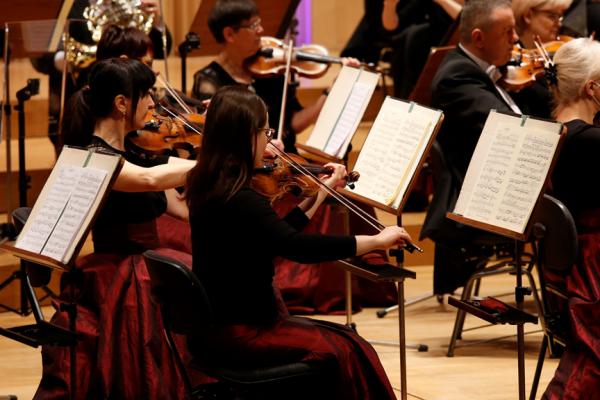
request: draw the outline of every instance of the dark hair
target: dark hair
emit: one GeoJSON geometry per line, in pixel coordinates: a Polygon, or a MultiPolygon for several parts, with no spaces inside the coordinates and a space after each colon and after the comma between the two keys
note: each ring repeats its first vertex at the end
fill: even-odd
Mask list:
{"type": "MultiPolygon", "coordinates": [[[[77,146],[86,146],[90,144],[96,121],[109,116],[113,111],[114,98],[120,94],[132,100],[132,110],[136,110],[139,99],[147,94],[154,84],[156,79],[154,72],[148,67],[137,60],[113,58],[95,63],[88,78],[88,84],[72,96],[65,111],[62,126],[62,144],[77,146]]],[[[133,122],[135,112],[130,117],[133,122]]]]}
{"type": "Polygon", "coordinates": [[[116,25],[110,25],[105,28],[97,46],[96,59],[101,60],[118,57],[124,55],[130,58],[140,59],[148,53],[153,51],[153,45],[148,35],[134,27],[129,27],[123,28],[116,25]]]}
{"type": "Polygon", "coordinates": [[[253,0],[217,0],[208,18],[208,25],[212,34],[218,43],[223,43],[225,40],[223,34],[223,30],[227,27],[231,27],[238,30],[242,22],[258,15],[258,9],[253,0]]]}
{"type": "Polygon", "coordinates": [[[461,12],[459,29],[460,33],[460,41],[463,43],[471,43],[471,34],[473,30],[477,28],[485,30],[493,23],[492,13],[497,9],[504,8],[509,8],[512,10],[511,0],[468,0],[465,3],[461,12]]]}
{"type": "Polygon", "coordinates": [[[186,195],[188,204],[191,214],[207,203],[225,202],[243,186],[250,182],[254,168],[254,149],[256,145],[257,132],[267,123],[267,108],[263,101],[256,94],[241,86],[226,86],[218,91],[211,100],[207,113],[204,127],[202,144],[197,160],[196,166],[187,175],[186,195]]]}

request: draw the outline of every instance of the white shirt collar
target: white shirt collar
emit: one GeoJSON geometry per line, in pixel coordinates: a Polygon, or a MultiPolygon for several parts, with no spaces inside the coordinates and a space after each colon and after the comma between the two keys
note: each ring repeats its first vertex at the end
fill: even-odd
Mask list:
{"type": "Polygon", "coordinates": [[[497,67],[476,56],[468,50],[460,43],[458,45],[460,49],[480,67],[490,78],[494,84],[499,80],[502,76],[497,67]]]}

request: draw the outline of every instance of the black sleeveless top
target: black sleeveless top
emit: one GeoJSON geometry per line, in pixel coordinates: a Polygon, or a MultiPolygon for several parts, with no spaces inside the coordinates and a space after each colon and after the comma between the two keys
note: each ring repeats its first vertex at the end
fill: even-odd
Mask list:
{"type": "MultiPolygon", "coordinates": [[[[167,208],[167,201],[164,191],[156,192],[126,192],[111,190],[92,228],[94,248],[95,252],[128,253],[138,253],[154,246],[156,241],[155,234],[154,220],[165,212],[167,208]]],[[[92,141],[88,148],[98,148],[112,153],[121,155],[130,162],[135,161],[128,159],[127,153],[114,148],[97,136],[93,136],[92,141]]]]}

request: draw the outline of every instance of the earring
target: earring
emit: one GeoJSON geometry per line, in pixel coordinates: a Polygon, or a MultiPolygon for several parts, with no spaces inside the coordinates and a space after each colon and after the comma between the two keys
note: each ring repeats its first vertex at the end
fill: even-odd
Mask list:
{"type": "Polygon", "coordinates": [[[122,118],[125,119],[127,115],[127,112],[126,111],[122,111],[122,118]]]}

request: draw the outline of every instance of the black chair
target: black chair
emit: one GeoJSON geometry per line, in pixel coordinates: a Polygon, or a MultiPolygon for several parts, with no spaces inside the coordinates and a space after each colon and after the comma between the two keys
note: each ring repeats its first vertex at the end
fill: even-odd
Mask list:
{"type": "MultiPolygon", "coordinates": [[[[461,298],[461,302],[470,299],[472,295],[479,295],[482,278],[503,274],[516,272],[516,265],[514,255],[514,242],[509,239],[483,231],[476,231],[465,245],[454,242],[449,244],[432,237],[437,246],[458,247],[464,261],[475,264],[474,272],[469,276],[464,286],[461,298]]],[[[449,199],[453,196],[451,192],[453,176],[452,169],[446,159],[440,144],[436,141],[432,145],[429,155],[429,163],[434,185],[434,195],[449,199]]],[[[447,357],[453,357],[457,342],[462,336],[467,311],[458,308],[454,326],[447,352],[447,357]]],[[[520,260],[527,265],[522,271],[528,278],[537,305],[541,304],[537,294],[535,281],[531,273],[534,263],[533,256],[524,253],[520,260]]],[[[428,225],[428,218],[445,217],[438,210],[438,215],[430,210],[424,223],[424,227],[428,225]]],[[[421,234],[420,240],[428,236],[428,231],[424,228],[421,234]]],[[[431,203],[432,208],[440,205],[435,200],[431,203]]],[[[454,224],[454,222],[447,221],[443,223],[454,224]]]]}
{"type": "Polygon", "coordinates": [[[551,355],[557,355],[566,345],[569,329],[569,323],[567,311],[568,305],[568,298],[565,288],[560,279],[567,275],[576,261],[578,253],[578,245],[576,225],[568,209],[559,201],[545,194],[534,217],[533,235],[537,245],[537,261],[543,312],[539,314],[544,333],[530,395],[530,400],[535,398],[546,353],[549,346],[551,355]],[[550,274],[556,278],[550,283],[547,278],[550,274]]]}
{"type": "MultiPolygon", "coordinates": [[[[208,398],[212,389],[209,385],[193,387],[183,361],[176,347],[172,333],[197,336],[213,324],[212,308],[202,284],[189,268],[177,261],[150,250],[143,253],[151,280],[153,298],[160,305],[164,328],[164,333],[178,369],[184,381],[188,395],[192,398],[208,398]]],[[[219,381],[223,386],[218,389],[236,399],[279,399],[332,398],[330,393],[314,393],[328,386],[327,382],[331,375],[331,364],[324,362],[299,362],[273,366],[269,368],[259,368],[245,369],[235,365],[224,365],[210,364],[194,359],[189,366],[219,381]]]]}

